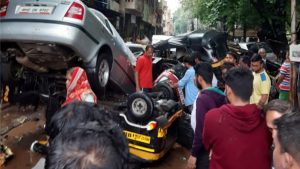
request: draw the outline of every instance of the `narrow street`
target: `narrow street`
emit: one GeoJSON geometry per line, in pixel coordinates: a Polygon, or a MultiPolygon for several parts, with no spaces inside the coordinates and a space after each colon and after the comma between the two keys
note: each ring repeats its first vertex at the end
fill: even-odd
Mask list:
{"type": "MultiPolygon", "coordinates": [[[[19,110],[18,106],[10,106],[6,104],[3,104],[0,113],[0,139],[13,151],[14,155],[4,166],[0,167],[2,169],[31,169],[38,161],[43,155],[30,151],[30,145],[34,140],[39,139],[43,137],[44,113],[43,113],[45,108],[40,106],[37,112],[33,112],[32,108],[28,107],[25,111],[19,110]]],[[[131,168],[160,169],[180,169],[184,168],[186,161],[188,157],[189,153],[186,149],[177,144],[176,143],[167,155],[159,161],[153,163],[141,164],[133,164],[131,168]]]]}

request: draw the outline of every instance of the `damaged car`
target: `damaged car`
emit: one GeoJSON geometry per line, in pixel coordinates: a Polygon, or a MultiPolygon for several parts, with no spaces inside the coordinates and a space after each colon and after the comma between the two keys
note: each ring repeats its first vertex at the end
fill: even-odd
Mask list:
{"type": "MultiPolygon", "coordinates": [[[[56,82],[61,80],[63,83],[66,70],[74,66],[79,66],[84,68],[88,74],[89,80],[93,89],[98,96],[104,95],[109,86],[124,93],[131,93],[135,91],[134,72],[134,67],[136,59],[116,30],[106,17],[100,12],[94,9],[88,7],[82,2],[78,0],[68,0],[64,1],[56,0],[41,0],[37,1],[33,0],[5,0],[1,1],[0,20],[0,24],[1,68],[6,67],[0,74],[2,83],[9,84],[13,83],[16,84],[24,79],[24,73],[27,72],[26,76],[41,78],[43,82],[47,81],[48,76],[54,78],[56,82]]],[[[49,84],[45,83],[43,90],[47,91],[49,84]]]]}

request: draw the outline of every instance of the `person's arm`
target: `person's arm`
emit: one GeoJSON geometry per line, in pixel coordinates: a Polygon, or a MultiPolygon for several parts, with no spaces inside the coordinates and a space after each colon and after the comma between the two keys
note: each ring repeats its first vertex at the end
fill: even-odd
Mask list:
{"type": "Polygon", "coordinates": [[[216,124],[214,124],[216,121],[213,116],[210,116],[217,110],[212,110],[208,112],[207,112],[204,119],[204,124],[202,134],[203,141],[202,141],[204,146],[206,150],[211,152],[212,150],[214,140],[216,139],[215,136],[219,134],[215,131],[214,130],[216,126],[216,124]]]}
{"type": "Polygon", "coordinates": [[[139,72],[141,71],[143,64],[142,60],[138,58],[136,63],[135,72],[135,80],[136,88],[136,92],[138,92],[142,89],[140,89],[139,78],[139,72]]]}
{"type": "Polygon", "coordinates": [[[268,99],[269,98],[269,94],[262,94],[259,101],[257,106],[260,108],[264,108],[263,107],[268,99]]]}
{"type": "Polygon", "coordinates": [[[262,108],[265,104],[267,101],[268,100],[271,86],[271,82],[269,77],[267,76],[265,80],[262,80],[261,84],[260,88],[261,86],[261,96],[259,101],[257,105],[258,105],[259,108],[262,108]]]}
{"type": "Polygon", "coordinates": [[[137,71],[135,71],[135,78],[136,88],[136,92],[139,92],[140,91],[139,80],[139,75],[137,71]]]}
{"type": "Polygon", "coordinates": [[[181,88],[185,88],[184,87],[188,82],[189,78],[192,76],[192,72],[188,69],[185,74],[183,78],[178,81],[178,84],[175,84],[175,87],[179,86],[177,87],[181,88]]]}
{"type": "Polygon", "coordinates": [[[279,75],[278,79],[277,77],[276,85],[276,89],[279,89],[279,86],[282,81],[283,81],[284,77],[283,75],[279,75]]]}
{"type": "Polygon", "coordinates": [[[276,88],[279,89],[279,86],[281,82],[282,82],[284,78],[287,74],[286,68],[287,69],[284,65],[284,64],[280,67],[279,76],[276,82],[276,88]]]}
{"type": "Polygon", "coordinates": [[[197,99],[196,104],[196,125],[194,135],[193,143],[192,147],[191,154],[188,161],[187,168],[191,168],[194,166],[196,166],[196,163],[195,165],[197,155],[198,155],[203,147],[202,138],[204,122],[204,118],[206,113],[215,106],[213,100],[212,100],[208,97],[205,95],[197,99]]]}

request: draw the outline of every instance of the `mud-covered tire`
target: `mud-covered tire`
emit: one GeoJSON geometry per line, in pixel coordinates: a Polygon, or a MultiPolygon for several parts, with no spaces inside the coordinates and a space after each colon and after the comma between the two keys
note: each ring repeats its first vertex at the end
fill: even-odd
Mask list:
{"type": "Polygon", "coordinates": [[[135,122],[140,123],[147,122],[152,116],[154,108],[154,104],[151,98],[146,95],[146,94],[139,92],[135,93],[133,93],[133,94],[129,96],[127,103],[127,109],[128,107],[127,115],[129,118],[135,122]]]}
{"type": "Polygon", "coordinates": [[[188,149],[191,149],[192,147],[194,135],[194,132],[191,126],[190,120],[191,122],[191,116],[189,114],[185,113],[179,119],[178,117],[177,124],[178,129],[177,134],[177,143],[178,143],[184,147],[188,149]]]}

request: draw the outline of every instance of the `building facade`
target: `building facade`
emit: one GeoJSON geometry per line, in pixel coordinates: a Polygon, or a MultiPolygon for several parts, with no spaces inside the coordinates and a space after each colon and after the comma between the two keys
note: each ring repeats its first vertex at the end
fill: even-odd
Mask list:
{"type": "Polygon", "coordinates": [[[157,34],[163,34],[162,21],[163,9],[162,0],[82,0],[86,5],[90,7],[100,11],[106,16],[115,27],[119,33],[125,41],[131,41],[136,42],[137,39],[142,39],[146,37],[151,40],[152,35],[157,34]]]}
{"type": "Polygon", "coordinates": [[[162,3],[163,12],[162,17],[162,21],[163,33],[164,35],[168,35],[170,36],[174,34],[173,31],[173,19],[172,15],[173,16],[170,9],[168,9],[167,2],[166,0],[163,0],[162,3]]]}

